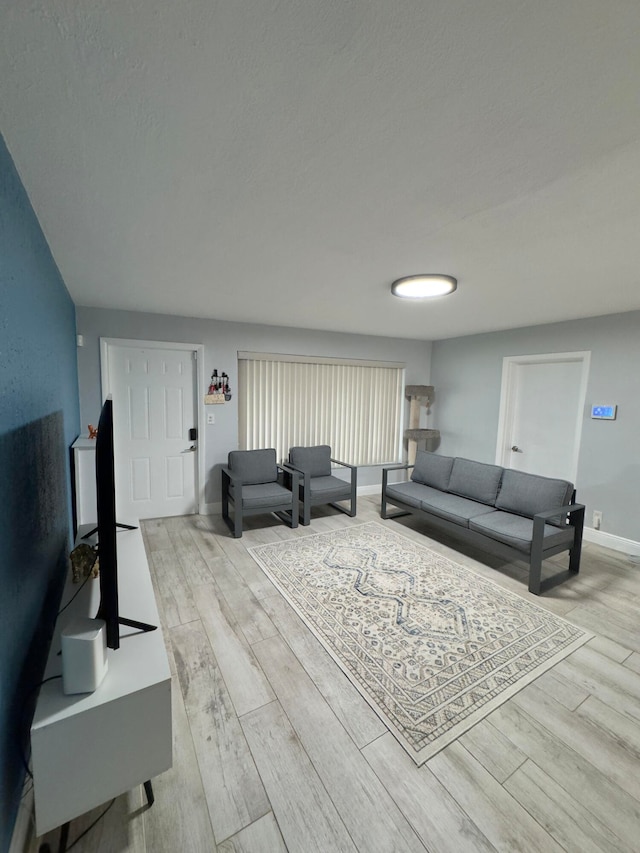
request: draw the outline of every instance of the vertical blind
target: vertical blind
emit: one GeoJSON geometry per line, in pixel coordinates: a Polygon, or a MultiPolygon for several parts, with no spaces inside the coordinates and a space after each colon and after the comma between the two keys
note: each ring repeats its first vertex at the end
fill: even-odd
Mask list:
{"type": "Polygon", "coordinates": [[[273,354],[239,353],[239,445],[242,450],[275,447],[278,460],[287,459],[289,447],[330,444],[334,458],[356,465],[371,465],[398,461],[401,457],[401,439],[403,404],[404,365],[396,363],[350,361],[325,358],[306,358],[273,354]]]}

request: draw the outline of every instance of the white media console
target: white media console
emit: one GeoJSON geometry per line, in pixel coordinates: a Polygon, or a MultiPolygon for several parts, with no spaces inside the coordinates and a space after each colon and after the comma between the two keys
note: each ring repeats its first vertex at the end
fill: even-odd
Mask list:
{"type": "MultiPolygon", "coordinates": [[[[140,530],[117,530],[119,608],[121,617],[158,625],[157,630],[145,633],[121,625],[119,650],[108,650],[108,672],[94,693],[69,695],[63,693],[62,678],[47,682],[41,688],[31,728],[32,767],[34,786],[36,830],[38,836],[75,818],[169,769],[172,763],[171,677],[145,551],[140,530]]],[[[72,618],[79,616],[95,616],[99,601],[99,580],[90,579],[70,606],[59,616],[44,678],[62,674],[60,633],[72,618]]],[[[68,579],[60,606],[65,605],[79,588],[68,579]]],[[[77,543],[93,526],[86,523],[79,529],[77,543]]]]}

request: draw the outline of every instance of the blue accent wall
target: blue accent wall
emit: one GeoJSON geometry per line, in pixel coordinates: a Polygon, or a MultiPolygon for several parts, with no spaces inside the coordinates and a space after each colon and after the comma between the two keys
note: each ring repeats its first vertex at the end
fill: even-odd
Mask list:
{"type": "Polygon", "coordinates": [[[79,420],[75,308],[59,272],[4,141],[0,138],[0,851],[8,850],[21,795],[24,773],[21,752],[27,749],[35,686],[41,678],[67,566],[72,534],[70,447],[79,432],[79,420]]]}

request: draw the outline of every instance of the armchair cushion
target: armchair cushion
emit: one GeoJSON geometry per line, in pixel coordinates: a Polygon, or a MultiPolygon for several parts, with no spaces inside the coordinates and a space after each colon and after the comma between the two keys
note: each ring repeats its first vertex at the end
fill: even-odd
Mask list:
{"type": "Polygon", "coordinates": [[[310,487],[310,492],[311,498],[324,498],[328,501],[338,500],[341,496],[349,498],[351,493],[351,483],[335,476],[312,477],[310,487]]]}
{"type": "Polygon", "coordinates": [[[309,473],[310,477],[326,477],[331,476],[331,449],[329,445],[320,445],[309,447],[294,447],[290,448],[289,459],[292,465],[298,469],[309,473]]]}
{"type": "Polygon", "coordinates": [[[276,482],[278,478],[278,471],[276,461],[276,452],[274,448],[243,451],[231,451],[228,455],[228,464],[235,477],[240,479],[243,485],[251,485],[276,482]]]}
{"type": "MultiPolygon", "coordinates": [[[[243,485],[242,490],[242,507],[245,509],[252,509],[263,507],[267,509],[274,506],[279,506],[287,502],[291,503],[291,492],[287,489],[276,482],[265,483],[249,485],[243,485]]],[[[235,500],[234,488],[232,484],[229,490],[231,497],[235,500]]]]}

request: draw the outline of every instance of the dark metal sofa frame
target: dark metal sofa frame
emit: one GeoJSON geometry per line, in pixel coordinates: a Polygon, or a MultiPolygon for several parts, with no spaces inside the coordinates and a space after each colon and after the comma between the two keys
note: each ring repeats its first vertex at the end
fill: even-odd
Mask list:
{"type": "Polygon", "coordinates": [[[575,490],[570,504],[533,516],[533,529],[531,550],[529,554],[492,538],[477,531],[467,528],[393,497],[387,498],[386,491],[389,471],[408,470],[415,466],[406,464],[383,468],[382,487],[381,516],[385,520],[413,514],[419,515],[435,528],[476,546],[498,557],[529,562],[529,575],[528,588],[531,593],[538,595],[558,585],[579,572],[585,509],[584,505],[575,503],[575,490]],[[567,526],[573,527],[573,539],[571,544],[565,543],[545,548],[543,534],[545,521],[566,514],[567,526]],[[542,562],[550,556],[569,550],[569,566],[567,570],[559,572],[542,580],[542,562]],[[392,512],[387,511],[387,503],[403,508],[402,511],[392,512]]]}

